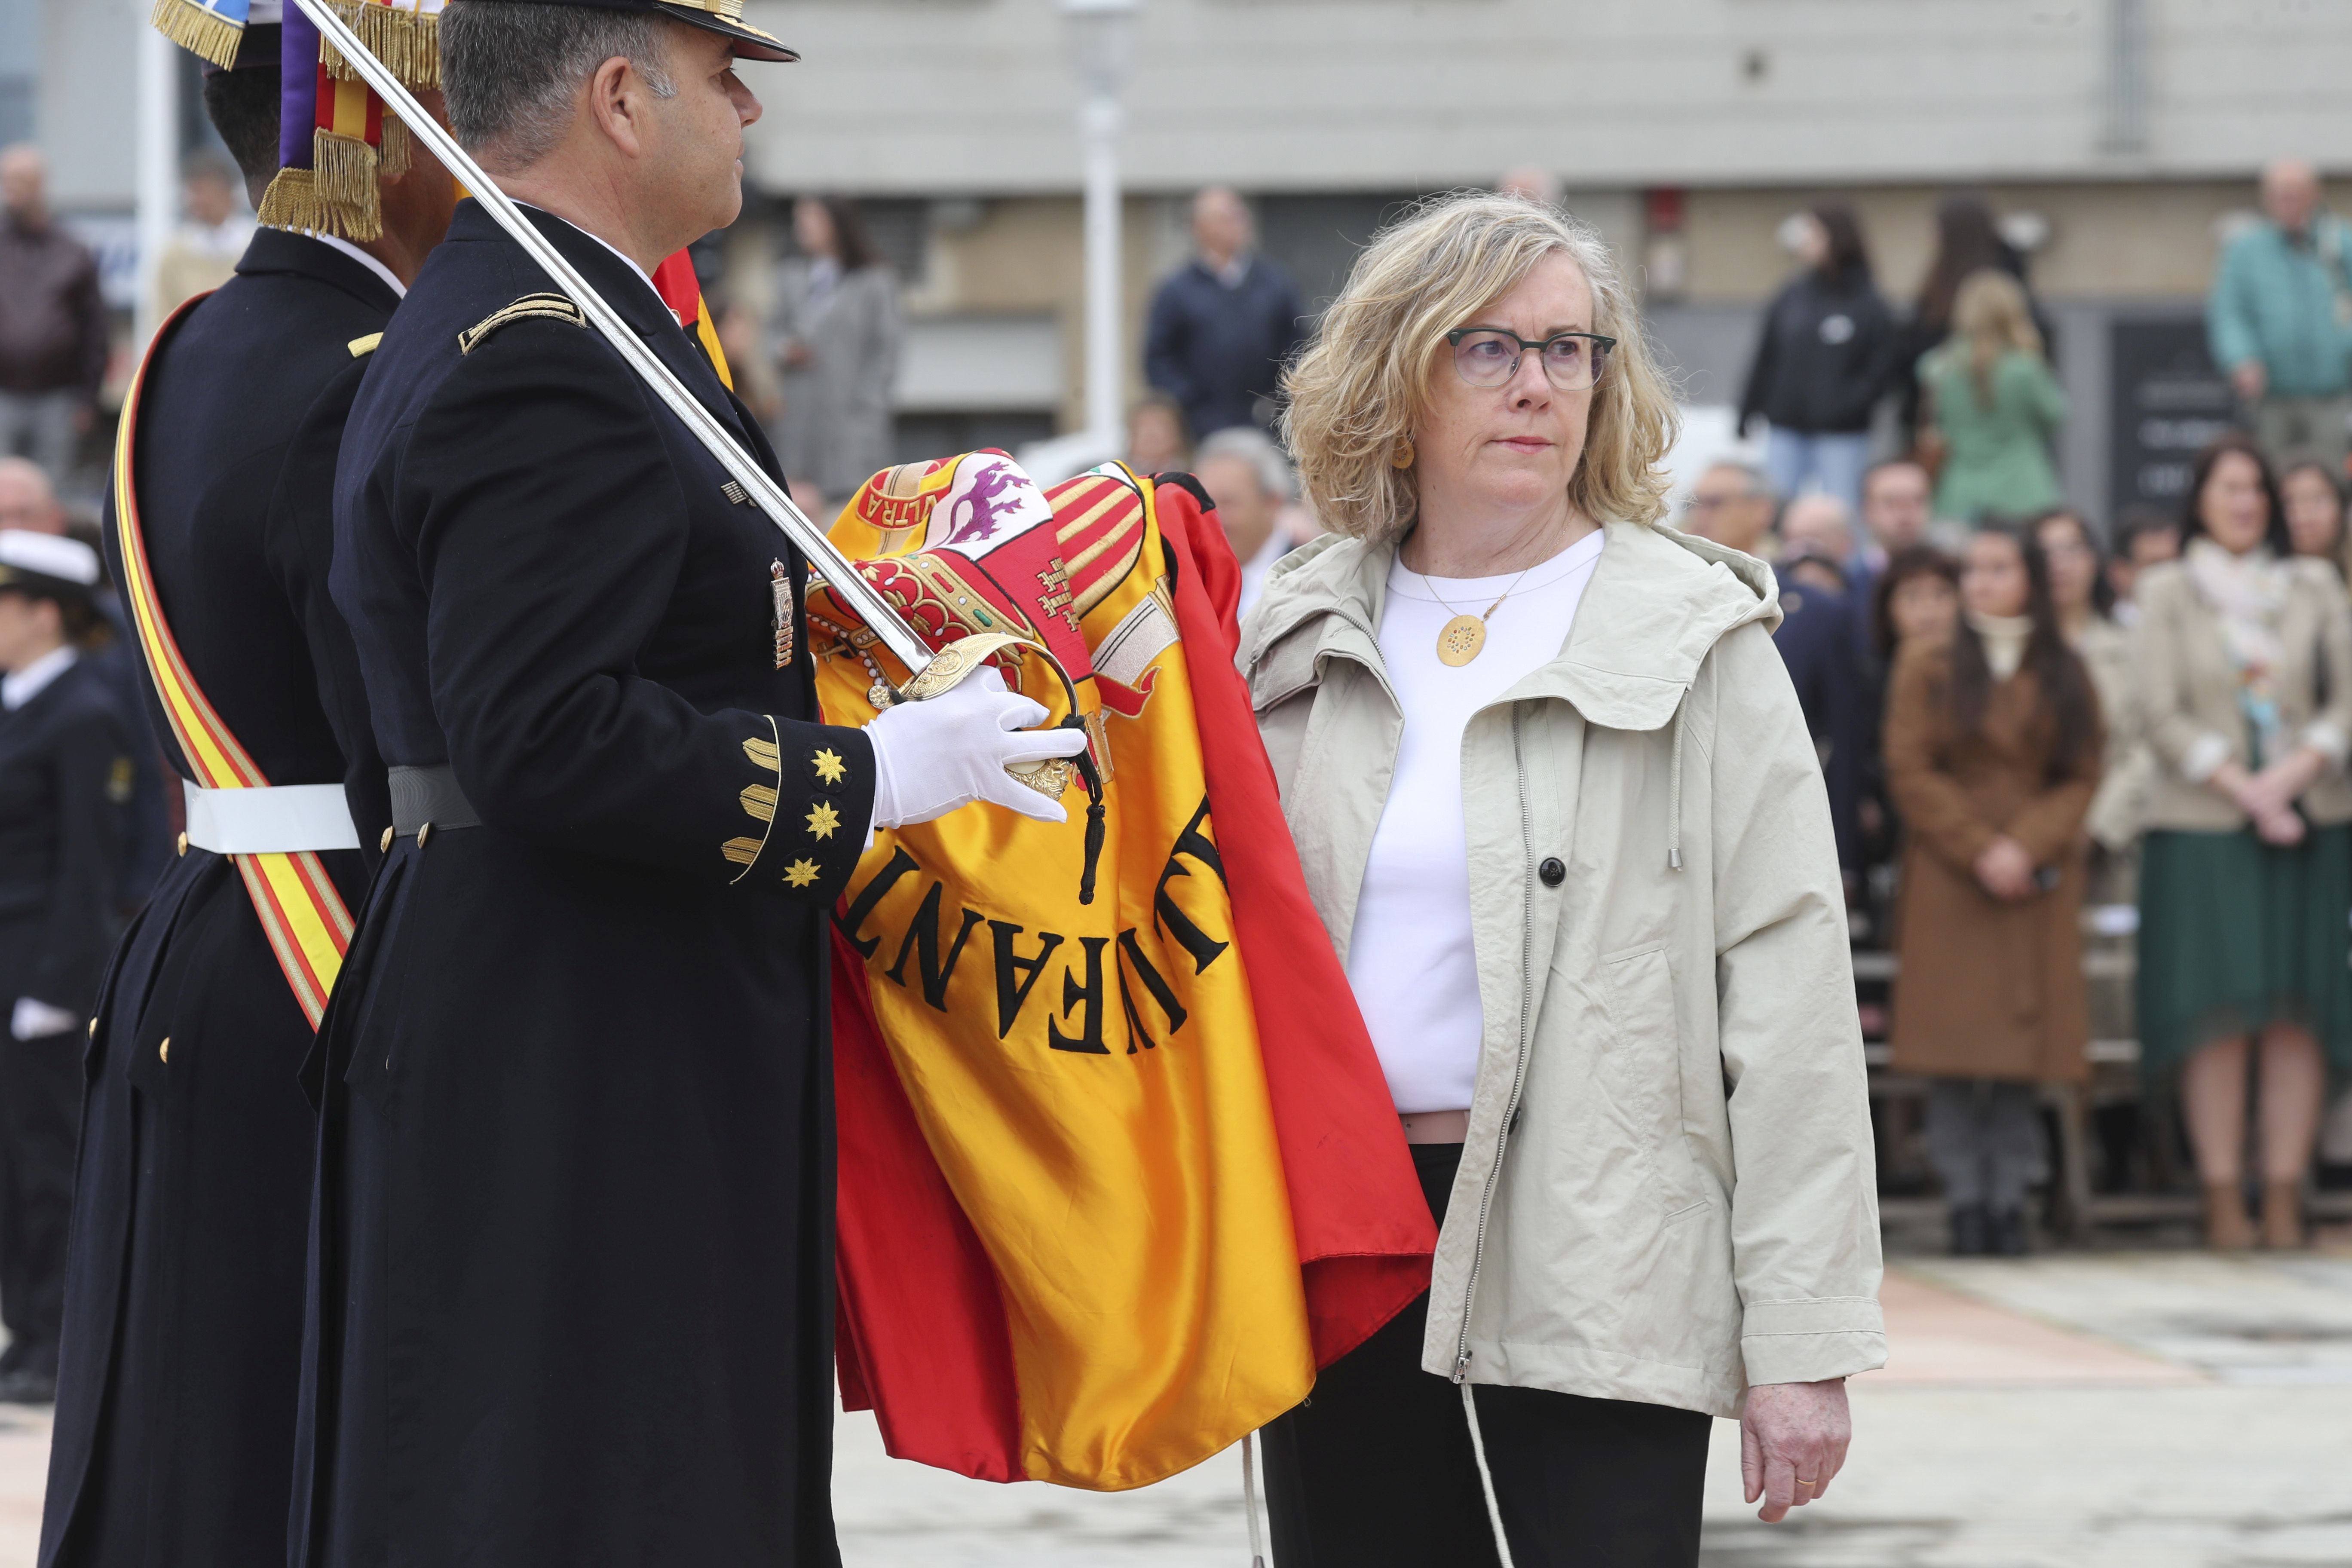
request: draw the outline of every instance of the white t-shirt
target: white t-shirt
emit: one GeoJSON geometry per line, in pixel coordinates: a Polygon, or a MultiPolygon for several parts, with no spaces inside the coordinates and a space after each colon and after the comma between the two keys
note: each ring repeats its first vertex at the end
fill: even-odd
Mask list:
{"type": "Polygon", "coordinates": [[[1395,770],[1363,878],[1347,961],[1349,977],[1401,1115],[1468,1108],[1484,1031],[1471,916],[1461,761],[1463,732],[1471,716],[1560,653],[1581,595],[1603,551],[1604,534],[1597,530],[1512,584],[1516,574],[1479,579],[1426,578],[1393,564],[1377,638],[1404,721],[1395,770]],[[1478,616],[1507,588],[1510,595],[1487,622],[1486,645],[1469,664],[1448,668],[1437,657],[1438,632],[1458,613],[1478,616]]]}

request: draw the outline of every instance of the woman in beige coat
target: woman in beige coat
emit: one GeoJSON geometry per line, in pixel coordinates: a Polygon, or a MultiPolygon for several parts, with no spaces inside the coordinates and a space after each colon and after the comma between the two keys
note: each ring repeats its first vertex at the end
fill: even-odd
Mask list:
{"type": "Polygon", "coordinates": [[[1893,674],[1884,745],[1889,789],[1908,829],[1897,921],[1900,960],[1892,1036],[1895,1065],[1932,1078],[1927,1110],[1927,1147],[1945,1187],[1955,1255],[2026,1252],[2024,1198],[2048,1168],[2033,1086],[2085,1078],[2088,1022],[2079,931],[2085,859],[2081,828],[2099,775],[2100,722],[2090,678],[2058,626],[2042,552],[2029,532],[1990,524],[1970,540],[1962,579],[1964,615],[1948,642],[1907,650],[1893,674]]]}
{"type": "Polygon", "coordinates": [[[2098,700],[2105,740],[2100,782],[2084,824],[2094,844],[2089,895],[2094,902],[2129,902],[2136,888],[2135,853],[2155,766],[2154,758],[2138,729],[2129,633],[2114,617],[2116,597],[2095,533],[2081,513],[2059,508],[2034,519],[2032,529],[2047,562],[2052,598],[2064,638],[2084,663],[2098,700]]]}
{"type": "Polygon", "coordinates": [[[1820,1493],[1842,1464],[1848,1432],[1842,1378],[1884,1358],[1872,1147],[1841,886],[1819,763],[1769,630],[1780,620],[1771,572],[1749,557],[1658,528],[1675,413],[1612,255],[1592,231],[1530,201],[1483,195],[1435,201],[1373,241],[1288,381],[1287,433],[1314,510],[1337,533],[1279,562],[1244,631],[1242,658],[1309,887],[1360,1004],[1441,1231],[1430,1297],[1321,1374],[1311,1400],[1267,1430],[1268,1478],[1280,1560],[1349,1568],[1492,1563],[1686,1568],[1695,1563],[1710,1416],[1740,1415],[1748,1486],[1769,1521],[1820,1493]]]}
{"type": "Polygon", "coordinates": [[[2328,1068],[2352,1069],[2352,973],[2347,973],[2347,910],[2352,908],[2352,790],[2343,773],[2352,743],[2352,611],[2333,565],[2293,553],[2278,489],[2263,456],[2248,439],[2229,436],[2208,448],[2193,468],[2181,561],[2148,569],[2139,582],[2134,646],[2141,725],[2161,764],[2149,805],[2141,877],[2137,1003],[2144,1079],[2158,1085],[2178,1070],[2189,1132],[2207,1195],[2209,1241],[2225,1250],[2252,1242],[2242,1188],[2249,1058],[2259,1053],[2263,1242],[2277,1247],[2301,1244],[2300,1188],[2316,1136],[2328,1068]]]}

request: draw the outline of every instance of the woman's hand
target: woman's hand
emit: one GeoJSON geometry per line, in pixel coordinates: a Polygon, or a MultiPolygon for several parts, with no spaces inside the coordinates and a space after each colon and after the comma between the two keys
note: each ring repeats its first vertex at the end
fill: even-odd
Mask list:
{"type": "Polygon", "coordinates": [[[1764,1522],[1779,1522],[1791,1510],[1821,1498],[1844,1462],[1853,1432],[1843,1378],[1811,1383],[1757,1385],[1748,1389],[1741,1416],[1742,1471],[1747,1502],[1765,1501],[1758,1515],[1764,1522]]]}
{"type": "Polygon", "coordinates": [[[2302,816],[2290,807],[2254,817],[2254,825],[2259,837],[2266,843],[2282,847],[2291,847],[2302,841],[2305,832],[2305,825],[2302,816]]]}
{"type": "Polygon", "coordinates": [[[2266,843],[2286,847],[2301,842],[2306,827],[2293,804],[2317,780],[2327,765],[2325,756],[2305,745],[2253,775],[2233,762],[2218,768],[2209,782],[2248,816],[2259,837],[2266,843]]]}
{"type": "Polygon", "coordinates": [[[1972,868],[1979,883],[1994,897],[2009,900],[2024,899],[2036,891],[2035,868],[2032,854],[2014,839],[2003,835],[1995,837],[1979,855],[1972,868]]]}
{"type": "Polygon", "coordinates": [[[2276,810],[2285,810],[2317,781],[2326,767],[2326,759],[2318,752],[2307,746],[2300,746],[2294,752],[2266,767],[2251,781],[2252,785],[2275,801],[2276,810]]]}

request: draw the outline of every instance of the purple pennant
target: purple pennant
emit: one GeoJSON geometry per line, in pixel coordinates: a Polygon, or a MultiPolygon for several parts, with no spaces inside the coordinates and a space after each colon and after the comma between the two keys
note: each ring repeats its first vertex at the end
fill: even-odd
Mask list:
{"type": "Polygon", "coordinates": [[[314,134],[317,123],[320,47],[319,32],[308,15],[289,0],[284,11],[281,47],[281,112],[280,164],[286,168],[310,169],[314,167],[314,134]]]}

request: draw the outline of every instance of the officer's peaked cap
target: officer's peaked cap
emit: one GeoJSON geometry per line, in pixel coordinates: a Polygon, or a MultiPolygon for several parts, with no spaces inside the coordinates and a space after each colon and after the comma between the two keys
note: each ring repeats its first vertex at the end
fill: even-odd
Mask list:
{"type": "Polygon", "coordinates": [[[41,595],[87,602],[101,576],[99,553],[88,544],[68,537],[23,530],[0,531],[0,591],[12,588],[41,595]]]}
{"type": "MultiPolygon", "coordinates": [[[[736,42],[739,57],[765,61],[794,61],[801,56],[771,35],[742,21],[743,0],[530,0],[536,4],[578,5],[604,9],[663,15],[683,23],[729,37],[736,42]]],[[[452,0],[453,4],[468,5],[501,3],[501,0],[452,0]]]]}

